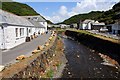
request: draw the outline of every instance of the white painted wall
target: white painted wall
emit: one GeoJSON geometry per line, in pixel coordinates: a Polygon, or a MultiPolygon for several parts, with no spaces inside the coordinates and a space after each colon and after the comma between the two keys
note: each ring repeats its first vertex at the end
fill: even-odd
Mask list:
{"type": "Polygon", "coordinates": [[[26,36],[26,27],[10,26],[9,26],[5,28],[5,48],[8,49],[12,48],[25,42],[26,36]],[[24,35],[22,36],[20,36],[20,28],[24,28],[24,35]],[[16,33],[15,28],[18,28],[18,37],[16,37],[16,33]]]}
{"type": "Polygon", "coordinates": [[[88,23],[83,23],[81,29],[89,29],[90,31],[91,27],[91,23],[86,24],[88,23]]]}
{"type": "Polygon", "coordinates": [[[2,39],[3,39],[2,29],[0,25],[0,49],[2,49],[2,45],[3,41],[2,39]]]}
{"type": "Polygon", "coordinates": [[[87,26],[88,25],[83,23],[82,25],[82,29],[86,29],[87,26]]]}
{"type": "Polygon", "coordinates": [[[88,23],[88,29],[91,30],[91,23],[88,23]]]}
{"type": "Polygon", "coordinates": [[[45,33],[47,30],[47,22],[38,22],[45,27],[45,33]]]}

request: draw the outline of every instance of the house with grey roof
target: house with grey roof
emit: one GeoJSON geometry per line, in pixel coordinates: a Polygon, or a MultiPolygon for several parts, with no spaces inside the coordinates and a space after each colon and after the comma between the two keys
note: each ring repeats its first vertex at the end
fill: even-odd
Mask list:
{"type": "Polygon", "coordinates": [[[90,25],[92,26],[91,29],[93,30],[106,31],[107,31],[107,29],[104,22],[101,22],[101,23],[97,21],[96,21],[90,25]]]}
{"type": "Polygon", "coordinates": [[[2,10],[0,8],[0,49],[9,49],[19,45],[25,42],[27,38],[31,38],[31,35],[35,35],[32,33],[36,32],[33,30],[32,32],[32,29],[34,29],[38,26],[35,27],[33,23],[32,23],[28,20],[27,19],[16,15],[2,10]]]}
{"type": "Polygon", "coordinates": [[[105,23],[101,22],[101,23],[97,21],[88,19],[84,20],[84,21],[80,23],[79,29],[86,30],[100,30],[107,29],[105,27],[105,23]]]}
{"type": "Polygon", "coordinates": [[[47,31],[47,22],[42,16],[39,15],[35,16],[21,16],[29,20],[36,28],[36,33],[40,32],[41,33],[39,34],[44,33],[47,31]]]}

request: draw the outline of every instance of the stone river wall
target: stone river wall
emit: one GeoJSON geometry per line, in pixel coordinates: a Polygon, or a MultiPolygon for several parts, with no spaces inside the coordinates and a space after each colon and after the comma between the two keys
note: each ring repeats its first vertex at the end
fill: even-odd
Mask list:
{"type": "Polygon", "coordinates": [[[11,78],[15,78],[13,79],[18,78],[41,78],[41,76],[40,75],[44,73],[46,69],[49,64],[49,59],[51,59],[55,52],[54,51],[54,50],[56,47],[57,38],[56,38],[52,46],[46,51],[45,51],[35,59],[33,61],[29,61],[31,62],[27,65],[27,67],[23,69],[19,72],[10,77],[11,78]]]}
{"type": "Polygon", "coordinates": [[[116,59],[120,64],[120,44],[114,43],[113,42],[98,38],[99,37],[95,37],[91,35],[87,34],[74,31],[66,30],[65,34],[68,36],[73,38],[74,40],[78,41],[88,47],[97,51],[101,53],[106,54],[113,58],[114,59],[116,59]]]}

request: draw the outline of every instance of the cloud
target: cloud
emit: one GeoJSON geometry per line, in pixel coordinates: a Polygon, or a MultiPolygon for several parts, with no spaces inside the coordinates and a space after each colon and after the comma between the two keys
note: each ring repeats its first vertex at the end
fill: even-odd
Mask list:
{"type": "Polygon", "coordinates": [[[61,6],[59,12],[59,14],[63,16],[67,14],[67,12],[68,12],[66,7],[65,6],[61,6]]]}
{"type": "MultiPolygon", "coordinates": [[[[70,10],[72,11],[68,11],[69,8],[68,8],[65,6],[64,5],[60,6],[61,7],[57,10],[59,11],[54,12],[53,16],[45,16],[45,18],[50,20],[55,23],[61,22],[70,17],[77,14],[87,13],[91,11],[99,11],[97,10],[101,11],[105,11],[111,9],[109,8],[113,8],[112,7],[115,3],[114,0],[108,0],[110,1],[106,0],[98,0],[100,1],[94,0],[82,0],[81,2],[77,2],[75,6],[70,10]]],[[[117,2],[119,1],[115,0],[117,2]]]]}

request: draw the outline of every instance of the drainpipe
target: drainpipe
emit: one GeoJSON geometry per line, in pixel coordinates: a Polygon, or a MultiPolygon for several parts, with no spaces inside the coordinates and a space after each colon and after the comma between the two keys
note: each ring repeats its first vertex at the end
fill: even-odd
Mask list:
{"type": "Polygon", "coordinates": [[[2,40],[2,48],[5,49],[5,37],[4,26],[2,24],[2,34],[3,32],[2,37],[3,37],[2,40]]]}

